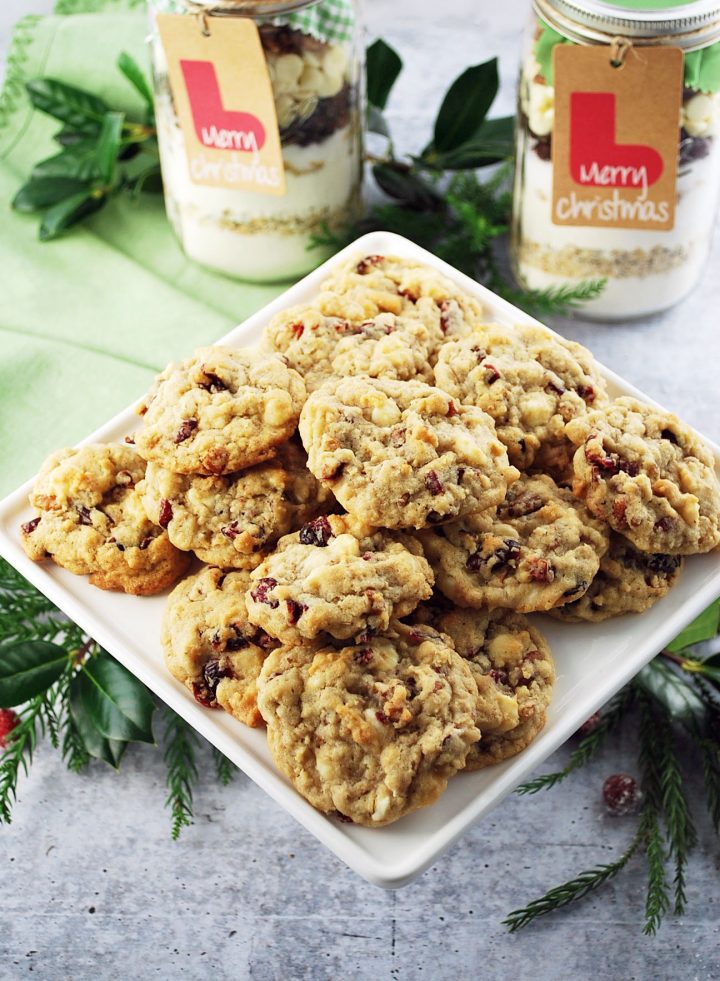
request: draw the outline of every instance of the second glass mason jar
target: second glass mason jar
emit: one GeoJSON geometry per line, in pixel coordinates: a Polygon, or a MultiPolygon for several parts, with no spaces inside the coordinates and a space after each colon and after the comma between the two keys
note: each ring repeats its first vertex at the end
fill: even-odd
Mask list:
{"type": "Polygon", "coordinates": [[[583,315],[610,320],[639,317],[667,308],[682,298],[696,285],[709,253],[720,191],[720,4],[717,0],[654,0],[533,0],[533,16],[526,41],[520,76],[515,187],[511,252],[516,275],[525,288],[536,289],[575,284],[582,280],[606,278],[606,287],[598,298],[583,305],[583,315]],[[556,122],[552,51],[559,44],[602,44],[618,46],[672,45],[684,50],[684,81],[677,133],[678,166],[674,225],[670,230],[624,227],[595,227],[554,223],[552,218],[553,184],[553,133],[556,122]]]}
{"type": "Polygon", "coordinates": [[[309,248],[313,237],[342,231],[359,216],[362,169],[362,102],[360,34],[355,0],[200,0],[150,0],[152,60],[157,128],[167,214],[186,254],[201,264],[245,280],[266,282],[300,277],[330,255],[330,247],[309,248]],[[157,13],[251,18],[257,24],[270,78],[277,116],[286,190],[281,196],[193,182],[189,171],[182,130],[178,120],[169,83],[166,56],[154,21],[157,13]]]}

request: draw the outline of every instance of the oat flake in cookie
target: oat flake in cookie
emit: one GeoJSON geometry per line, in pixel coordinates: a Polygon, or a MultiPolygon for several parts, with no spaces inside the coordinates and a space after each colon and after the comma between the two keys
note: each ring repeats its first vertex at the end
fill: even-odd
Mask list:
{"type": "Polygon", "coordinates": [[[436,628],[450,637],[456,650],[469,664],[480,693],[478,724],[482,733],[482,739],[471,747],[466,766],[468,771],[480,769],[517,755],[544,729],[547,708],[551,700],[555,678],[554,662],[548,644],[540,632],[523,615],[509,611],[453,610],[434,615],[430,621],[436,628]],[[488,711],[489,690],[493,690],[498,712],[494,718],[488,711]]]}
{"type": "Polygon", "coordinates": [[[409,535],[376,529],[348,515],[329,515],[310,521],[297,533],[282,538],[275,551],[252,573],[250,586],[246,599],[250,618],[270,634],[286,643],[299,643],[325,632],[339,639],[370,635],[386,630],[391,619],[409,614],[420,601],[432,593],[433,575],[417,540],[409,535]]]}
{"type": "Polygon", "coordinates": [[[711,551],[720,541],[720,489],[712,455],[699,437],[675,416],[630,397],[623,397],[567,425],[566,433],[578,448],[574,456],[575,481],[572,488],[592,512],[630,540],[638,549],[656,554],[690,554],[711,551]]]}
{"type": "Polygon", "coordinates": [[[268,727],[268,742],[275,764],[314,807],[328,814],[337,813],[361,825],[376,827],[389,823],[418,808],[434,803],[445,789],[448,779],[464,767],[469,750],[481,735],[475,724],[477,688],[469,665],[430,628],[396,625],[394,630],[360,645],[335,648],[316,643],[282,648],[270,654],[260,675],[258,705],[268,727]]]}
{"type": "Polygon", "coordinates": [[[435,368],[435,379],[438,386],[463,403],[480,407],[494,419],[499,437],[507,448],[510,461],[521,469],[529,468],[542,448],[549,458],[555,456],[565,446],[569,457],[571,450],[564,432],[565,423],[607,400],[605,384],[589,351],[580,345],[558,337],[539,325],[521,325],[510,327],[491,324],[477,327],[471,335],[450,341],[441,348],[435,368]]]}
{"type": "Polygon", "coordinates": [[[308,392],[312,392],[331,377],[339,378],[360,375],[394,378],[402,380],[417,378],[432,382],[432,371],[428,362],[432,347],[430,333],[420,319],[406,314],[380,313],[370,318],[355,321],[338,316],[326,316],[312,306],[291,308],[276,315],[265,330],[264,342],[267,347],[285,356],[289,365],[303,377],[308,392]]]}
{"type": "Polygon", "coordinates": [[[198,702],[209,708],[220,707],[248,726],[261,726],[262,720],[257,707],[257,680],[268,652],[276,644],[247,620],[244,596],[249,582],[247,572],[225,571],[216,567],[205,567],[200,572],[185,579],[171,593],[164,613],[161,636],[166,665],[171,674],[191,691],[198,702]]]}
{"type": "Polygon", "coordinates": [[[161,592],[177,580],[187,569],[189,558],[171,544],[165,531],[146,517],[137,488],[145,473],[145,461],[129,446],[118,444],[94,444],[76,449],[65,449],[52,454],[43,464],[29,499],[40,514],[21,526],[23,549],[34,562],[50,558],[58,565],[77,575],[89,575],[91,584],[106,590],[118,590],[137,595],[149,595],[161,592]]]}
{"type": "Polygon", "coordinates": [[[279,538],[335,505],[333,495],[320,485],[306,467],[306,456],[298,440],[281,445],[274,459],[239,472],[223,476],[212,476],[176,474],[153,463],[148,463],[145,479],[140,488],[144,507],[149,517],[166,528],[171,541],[180,549],[193,552],[203,561],[226,568],[254,568],[279,538]]]}
{"type": "Polygon", "coordinates": [[[511,608],[521,612],[543,611],[577,598],[587,590],[609,545],[609,533],[605,525],[594,517],[566,490],[557,486],[548,475],[524,476],[509,489],[506,499],[498,508],[497,513],[478,513],[441,527],[422,531],[419,536],[434,571],[439,589],[456,604],[463,607],[511,608]]]}
{"type": "Polygon", "coordinates": [[[138,411],[143,415],[143,423],[134,440],[140,456],[174,472],[218,475],[230,473],[272,457],[277,446],[289,439],[295,429],[306,393],[302,379],[279,355],[217,345],[198,349],[192,357],[178,364],[172,364],[158,376],[138,411]]]}
{"type": "Polygon", "coordinates": [[[663,597],[676,582],[682,570],[683,558],[678,555],[664,555],[638,551],[624,536],[613,532],[608,553],[601,559],[600,568],[587,591],[579,599],[549,611],[554,618],[570,622],[598,622],[628,613],[640,613],[649,608],[659,599],[663,597]]]}
{"type": "Polygon", "coordinates": [[[331,489],[346,510],[375,525],[390,528],[418,528],[497,505],[504,498],[507,487],[518,477],[518,471],[509,465],[505,448],[496,436],[492,420],[478,408],[461,406],[439,389],[418,382],[360,377],[328,382],[310,396],[301,414],[300,433],[308,455],[308,466],[318,479],[331,489]]]}

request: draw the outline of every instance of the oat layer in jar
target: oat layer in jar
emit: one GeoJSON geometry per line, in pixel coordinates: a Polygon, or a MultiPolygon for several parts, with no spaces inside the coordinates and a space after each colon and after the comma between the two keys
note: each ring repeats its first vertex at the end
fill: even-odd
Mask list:
{"type": "Polygon", "coordinates": [[[300,277],[331,254],[325,247],[309,248],[315,236],[343,230],[359,216],[362,169],[362,137],[360,33],[354,0],[218,0],[209,3],[190,0],[150,0],[152,57],[157,125],[167,213],[186,254],[201,264],[249,281],[272,281],[300,277]],[[197,84],[192,110],[197,138],[207,144],[191,161],[187,144],[194,139],[183,122],[183,109],[172,70],[173,54],[161,29],[168,14],[182,16],[201,34],[221,45],[207,56],[214,68],[198,69],[199,57],[175,58],[177,64],[194,66],[197,84]],[[245,110],[254,113],[259,91],[269,78],[270,120],[265,116],[255,129],[269,131],[268,144],[279,135],[279,187],[234,185],[237,175],[256,176],[275,169],[257,165],[257,144],[239,122],[245,110]],[[233,48],[226,22],[242,19],[258,26],[261,67],[253,76],[259,82],[232,87],[233,61],[244,66],[249,57],[244,47],[233,48]],[[199,113],[204,112],[214,125],[200,126],[199,113]]]}
{"type": "MultiPolygon", "coordinates": [[[[675,304],[697,284],[707,259],[716,219],[720,185],[720,4],[715,0],[534,0],[531,28],[526,41],[520,76],[512,251],[515,273],[526,288],[541,289],[601,278],[607,279],[603,294],[583,307],[583,314],[600,319],[615,320],[643,316],[675,304]],[[569,64],[555,55],[557,47],[602,45],[618,74],[647,64],[652,51],[660,46],[680,49],[675,93],[661,75],[662,95],[636,88],[627,105],[611,103],[613,115],[604,150],[582,170],[576,166],[575,179],[595,183],[595,188],[579,187],[564,197],[562,212],[557,187],[560,162],[554,150],[573,133],[558,116],[565,79],[554,77],[555,67],[569,64]],[[664,222],[636,222],[637,214],[664,217],[641,200],[632,204],[646,211],[619,210],[618,202],[600,202],[601,196],[631,196],[633,181],[639,189],[638,198],[654,196],[647,169],[630,166],[638,149],[632,127],[624,124],[640,97],[648,108],[647,121],[671,112],[671,136],[676,168],[669,200],[670,219],[664,222]],[[591,196],[596,191],[599,204],[595,206],[591,196]],[[573,223],[562,223],[571,213],[573,223]]],[[[585,140],[596,139],[604,124],[591,100],[586,104],[585,140]]],[[[576,89],[589,89],[579,72],[576,89]]],[[[645,147],[652,163],[653,148],[645,147]]]]}

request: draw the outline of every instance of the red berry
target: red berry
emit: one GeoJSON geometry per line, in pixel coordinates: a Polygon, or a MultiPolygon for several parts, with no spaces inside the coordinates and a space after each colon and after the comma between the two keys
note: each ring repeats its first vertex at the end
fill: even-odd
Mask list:
{"type": "Polygon", "coordinates": [[[7,744],[7,737],[20,722],[18,715],[11,709],[0,709],[0,748],[5,748],[7,744]]]}
{"type": "Polygon", "coordinates": [[[605,780],[602,790],[604,800],[609,812],[617,817],[636,811],[642,799],[642,793],[635,779],[627,774],[620,773],[612,775],[605,780]]]}
{"type": "Polygon", "coordinates": [[[587,735],[595,729],[600,719],[600,712],[596,711],[581,725],[577,731],[578,735],[583,736],[587,735]]]}

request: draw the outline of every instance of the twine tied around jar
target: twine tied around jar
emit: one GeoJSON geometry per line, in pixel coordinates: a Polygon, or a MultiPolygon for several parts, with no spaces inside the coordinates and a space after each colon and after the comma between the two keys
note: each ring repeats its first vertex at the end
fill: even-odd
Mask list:
{"type": "Polygon", "coordinates": [[[610,46],[610,65],[614,68],[619,68],[623,65],[627,55],[633,47],[632,42],[626,38],[617,36],[612,39],[610,46]]]}
{"type": "Polygon", "coordinates": [[[209,17],[214,15],[259,16],[264,16],[290,12],[316,4],[319,0],[181,0],[187,11],[197,19],[202,34],[206,37],[210,36],[209,17]]]}

